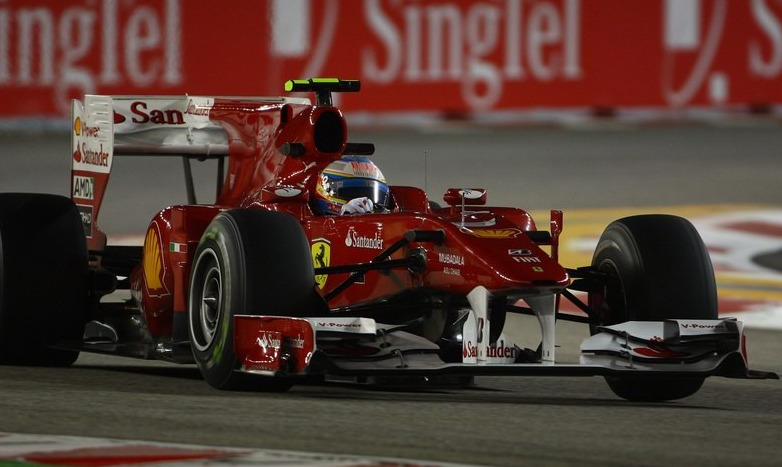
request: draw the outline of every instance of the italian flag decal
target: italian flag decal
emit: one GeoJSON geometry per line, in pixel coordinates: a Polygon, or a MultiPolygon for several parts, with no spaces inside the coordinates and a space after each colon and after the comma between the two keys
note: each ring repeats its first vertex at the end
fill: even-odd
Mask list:
{"type": "Polygon", "coordinates": [[[187,244],[185,243],[180,243],[170,242],[169,245],[169,251],[173,253],[187,253],[187,244]]]}

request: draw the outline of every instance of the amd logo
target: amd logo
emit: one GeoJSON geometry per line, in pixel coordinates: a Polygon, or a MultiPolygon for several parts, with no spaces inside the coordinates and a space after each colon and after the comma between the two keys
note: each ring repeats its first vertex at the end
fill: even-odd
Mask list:
{"type": "Polygon", "coordinates": [[[74,176],[73,180],[72,193],[72,198],[77,199],[81,199],[94,200],[94,178],[90,177],[74,176]]]}

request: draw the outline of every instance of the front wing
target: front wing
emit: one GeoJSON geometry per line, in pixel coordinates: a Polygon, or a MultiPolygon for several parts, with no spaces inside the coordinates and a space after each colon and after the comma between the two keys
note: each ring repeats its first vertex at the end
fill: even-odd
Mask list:
{"type": "Polygon", "coordinates": [[[742,323],[733,319],[711,320],[671,320],[656,322],[629,322],[598,328],[599,332],[583,341],[579,364],[537,363],[515,363],[519,360],[505,341],[487,345],[489,351],[483,359],[474,359],[470,341],[463,342],[463,363],[446,363],[440,357],[438,346],[423,338],[403,331],[403,327],[384,326],[369,318],[301,318],[237,315],[235,319],[235,351],[241,366],[238,371],[269,376],[294,376],[322,375],[329,377],[366,379],[371,378],[504,375],[517,376],[620,376],[643,377],[678,376],[722,376],[736,378],[779,378],[775,373],[748,370],[742,323]]]}

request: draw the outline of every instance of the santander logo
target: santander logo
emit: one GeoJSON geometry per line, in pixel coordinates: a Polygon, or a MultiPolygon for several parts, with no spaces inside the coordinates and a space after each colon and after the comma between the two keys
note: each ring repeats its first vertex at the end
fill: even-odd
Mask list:
{"type": "MultiPolygon", "coordinates": [[[[516,357],[516,349],[512,344],[507,343],[503,340],[499,340],[498,342],[487,347],[487,358],[512,359],[516,357]]],[[[477,358],[478,354],[478,346],[469,340],[464,342],[463,347],[463,359],[473,358],[477,358]]]]}
{"type": "Polygon", "coordinates": [[[353,226],[350,226],[345,238],[345,246],[353,248],[360,248],[382,250],[383,248],[383,239],[381,236],[380,232],[375,232],[374,236],[370,237],[364,236],[358,233],[353,226]]]}
{"type": "Polygon", "coordinates": [[[478,354],[478,350],[477,346],[470,341],[465,341],[463,348],[463,358],[477,358],[478,354]]]}

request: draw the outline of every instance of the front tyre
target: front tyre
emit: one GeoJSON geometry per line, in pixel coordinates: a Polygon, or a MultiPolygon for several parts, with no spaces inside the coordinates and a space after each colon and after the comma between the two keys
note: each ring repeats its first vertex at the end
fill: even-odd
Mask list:
{"type": "Polygon", "coordinates": [[[241,366],[234,352],[234,315],[306,316],[315,314],[323,304],[315,288],[314,271],[307,240],[301,225],[293,216],[276,212],[245,209],[224,212],[215,217],[204,233],[196,251],[191,272],[188,307],[188,324],[190,340],[194,356],[203,376],[210,385],[219,389],[253,389],[271,391],[287,390],[293,384],[290,380],[281,378],[255,377],[234,371],[241,366]]]}
{"type": "MultiPolygon", "coordinates": [[[[706,248],[697,232],[690,222],[680,217],[665,215],[642,215],[619,219],[608,226],[600,237],[591,265],[608,278],[602,291],[589,293],[589,304],[599,317],[600,325],[611,325],[627,321],[659,321],[669,319],[717,319],[717,295],[712,265],[706,248]]],[[[704,377],[606,377],[607,382],[614,393],[623,398],[633,401],[663,401],[683,398],[698,392],[704,381],[704,377]]]]}

